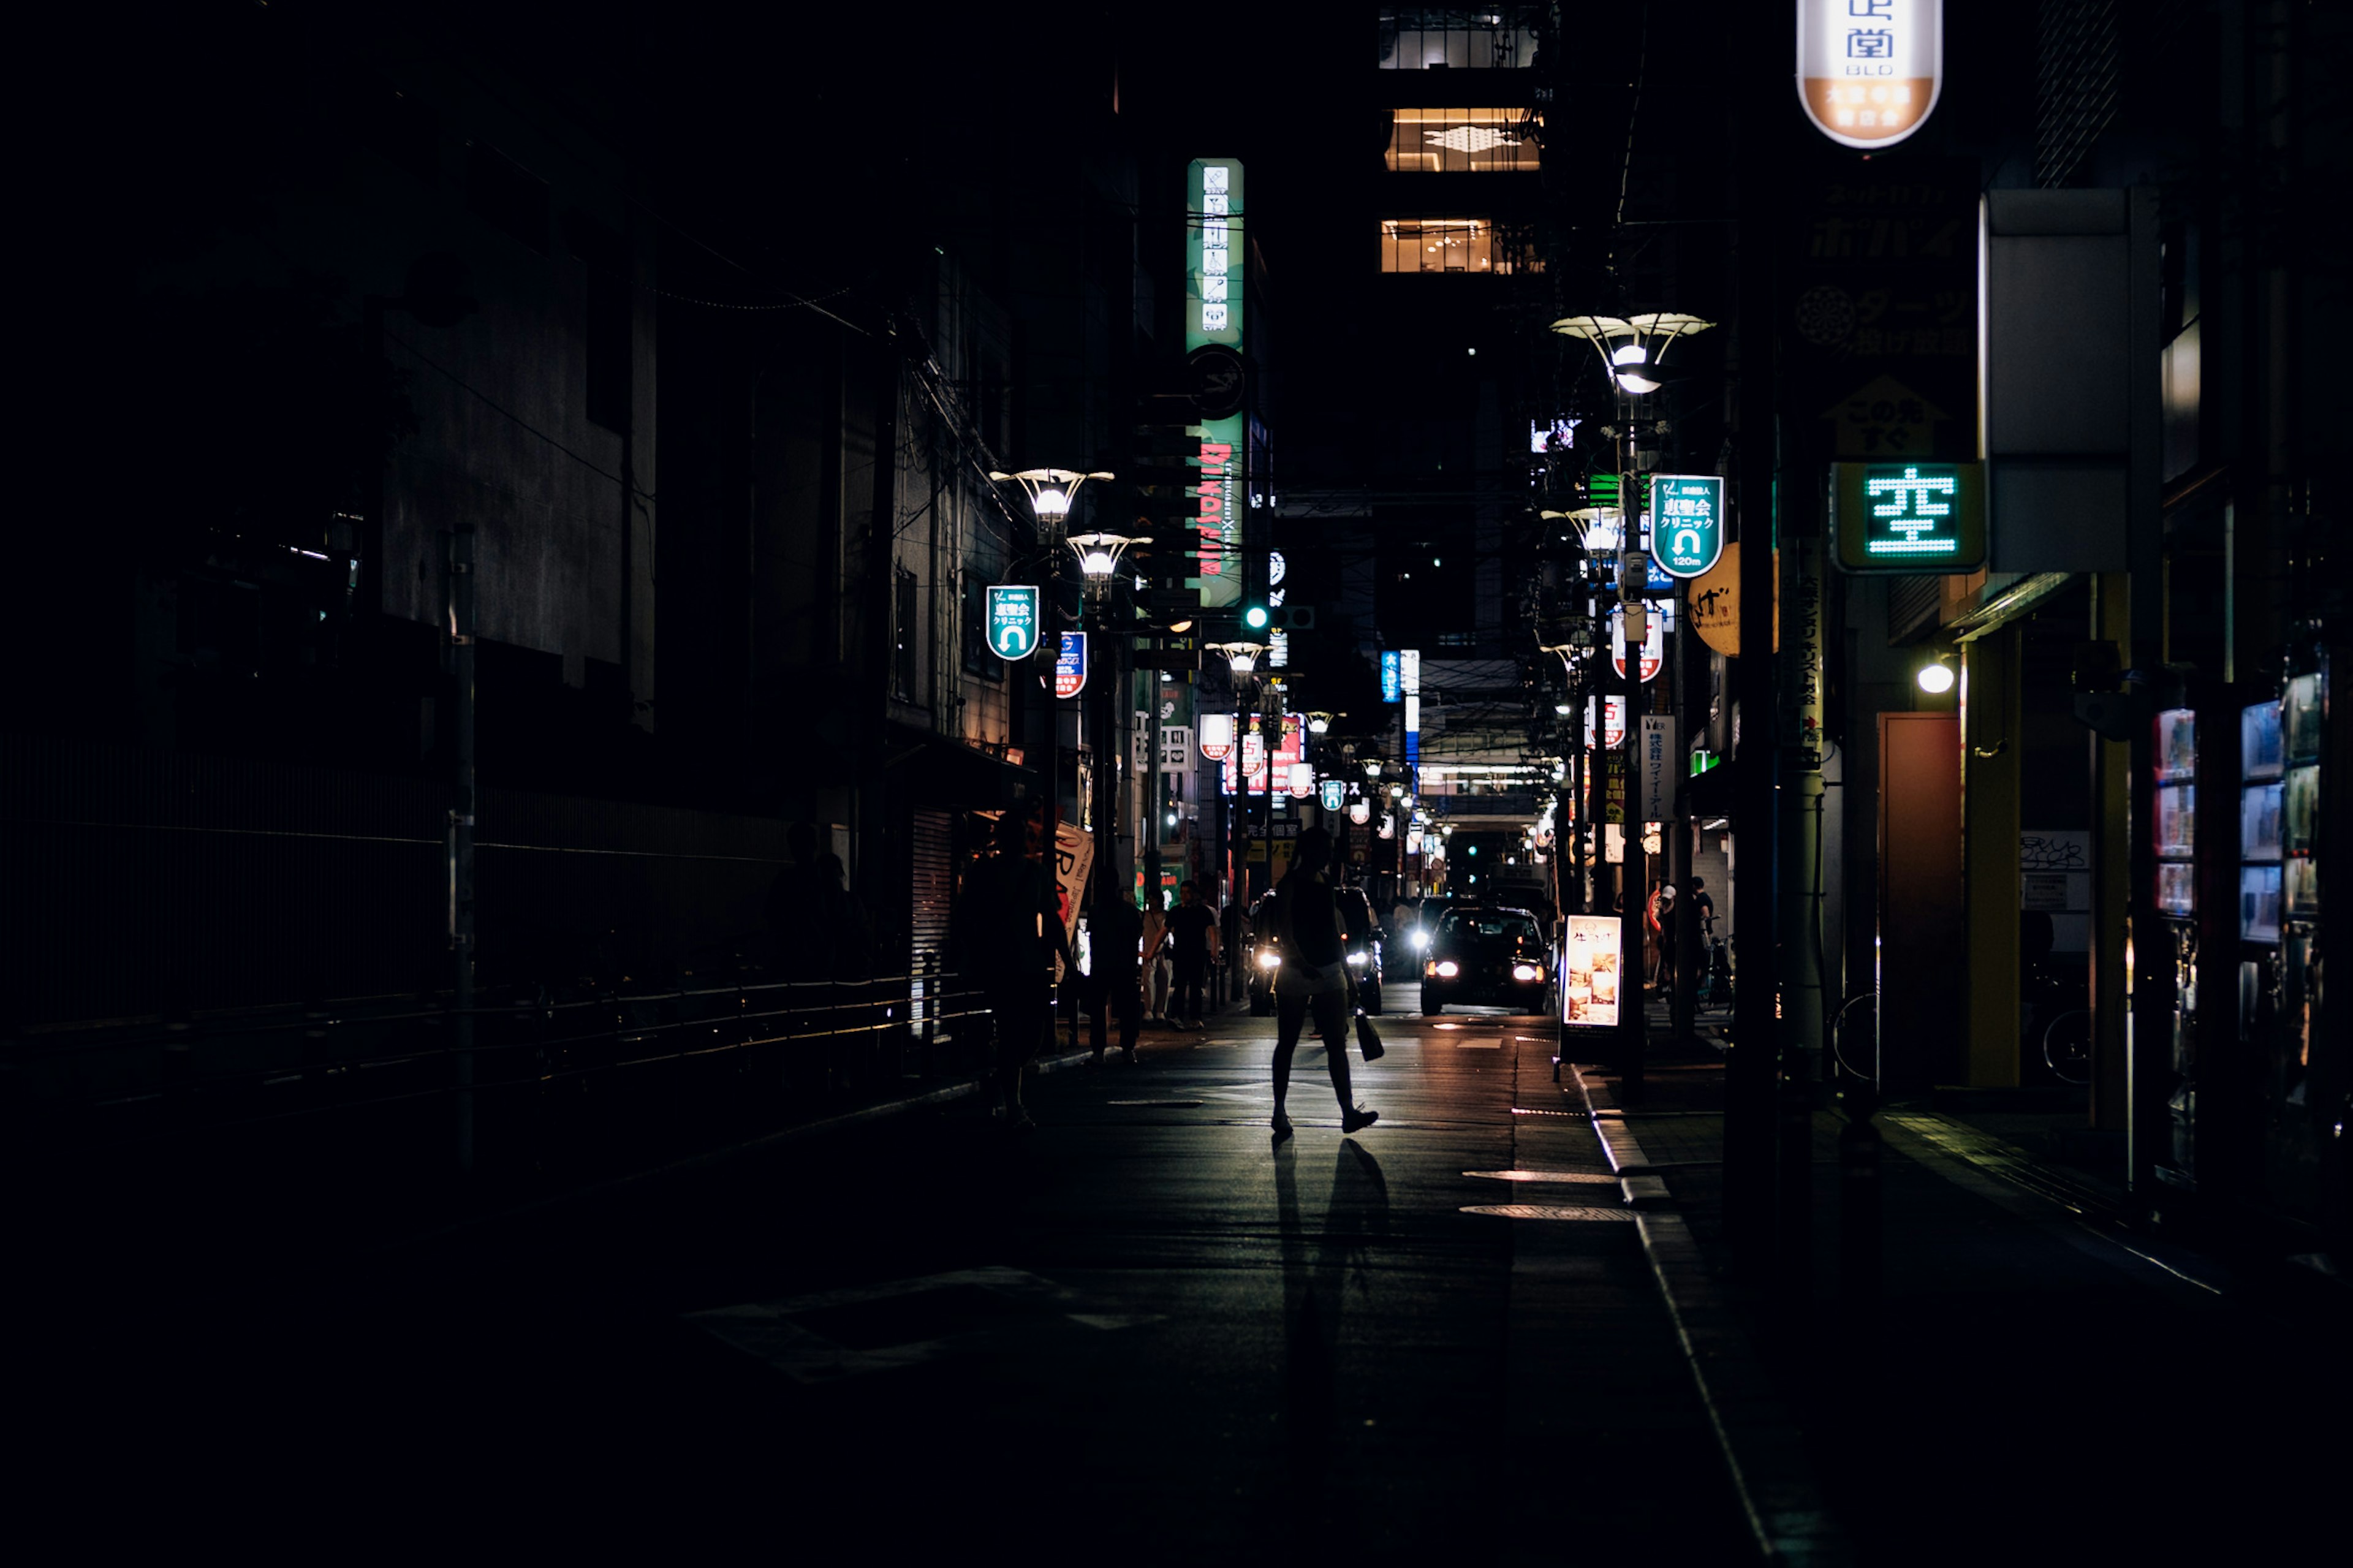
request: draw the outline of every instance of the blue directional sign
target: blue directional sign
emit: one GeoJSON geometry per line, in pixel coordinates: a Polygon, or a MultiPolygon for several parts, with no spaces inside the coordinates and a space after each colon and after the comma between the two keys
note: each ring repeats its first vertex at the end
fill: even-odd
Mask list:
{"type": "Polygon", "coordinates": [[[987,636],[990,647],[1000,658],[1012,661],[1029,658],[1038,647],[1039,637],[1039,589],[1034,584],[992,584],[987,587],[987,636]]]}

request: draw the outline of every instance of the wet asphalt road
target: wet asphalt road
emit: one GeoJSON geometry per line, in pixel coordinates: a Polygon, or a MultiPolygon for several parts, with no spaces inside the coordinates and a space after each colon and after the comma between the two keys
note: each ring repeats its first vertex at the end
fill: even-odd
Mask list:
{"type": "Polygon", "coordinates": [[[1012,1135],[964,1101],[280,1285],[217,1321],[188,1316],[180,1350],[113,1391],[159,1406],[141,1430],[177,1457],[165,1487],[184,1520],[446,1538],[448,1531],[757,1542],[836,1553],[988,1547],[1041,1558],[1173,1561],[1337,1554],[1507,1563],[1636,1550],[1667,1562],[1737,1562],[1751,1553],[1699,1401],[1599,1143],[1553,1080],[1545,1021],[1473,1013],[1381,1020],[1388,1056],[1356,1076],[1380,1123],[1344,1140],[1319,1048],[1302,1048],[1293,1090],[1293,1139],[1270,1138],[1271,1020],[1228,1016],[1200,1035],[1150,1034],[1143,1063],[1061,1071],[1032,1080],[1036,1131],[1012,1135]],[[1588,1211],[1565,1221],[1465,1212],[1511,1204],[1588,1211]],[[1567,1178],[1535,1183],[1471,1174],[1517,1170],[1567,1178]]]}

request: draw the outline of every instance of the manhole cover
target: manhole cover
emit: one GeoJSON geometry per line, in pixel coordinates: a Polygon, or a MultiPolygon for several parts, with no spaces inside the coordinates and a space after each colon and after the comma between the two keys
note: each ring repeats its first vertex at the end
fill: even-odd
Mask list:
{"type": "Polygon", "coordinates": [[[1111,1105],[1122,1107],[1165,1108],[1199,1108],[1207,1102],[1198,1099],[1178,1100],[1116,1100],[1107,1102],[1111,1105]]]}
{"type": "Polygon", "coordinates": [[[1634,1210],[1592,1206],[1564,1206],[1532,1205],[1465,1205],[1460,1212],[1517,1219],[1556,1221],[1630,1221],[1635,1218],[1634,1210]]]}
{"type": "Polygon", "coordinates": [[[1619,1179],[1615,1174],[1605,1173],[1577,1173],[1513,1169],[1491,1171],[1469,1171],[1462,1173],[1466,1177],[1512,1182],[1615,1184],[1619,1179]]]}

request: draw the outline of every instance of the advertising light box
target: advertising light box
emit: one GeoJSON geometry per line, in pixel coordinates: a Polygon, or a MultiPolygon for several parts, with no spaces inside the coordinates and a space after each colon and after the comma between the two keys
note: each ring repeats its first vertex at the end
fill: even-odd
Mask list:
{"type": "Polygon", "coordinates": [[[1617,916],[1566,915],[1559,977],[1563,1023],[1567,1026],[1615,1028],[1620,1024],[1620,951],[1622,922],[1617,916]]]}

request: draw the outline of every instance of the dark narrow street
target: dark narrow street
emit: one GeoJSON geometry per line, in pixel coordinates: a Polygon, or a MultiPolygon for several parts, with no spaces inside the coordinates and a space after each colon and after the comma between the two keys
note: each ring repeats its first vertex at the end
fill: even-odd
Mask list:
{"type": "Polygon", "coordinates": [[[1043,1127],[1019,1142],[968,1110],[905,1115],[875,1130],[398,1248],[328,1273],[272,1280],[268,1307],[191,1280],[185,1309],[237,1322],[210,1356],[174,1335],[132,1350],[128,1363],[185,1384],[181,1409],[225,1414],[232,1451],[184,1432],[196,1506],[219,1507],[239,1474],[278,1474],[298,1498],[422,1519],[447,1508],[511,1520],[654,1519],[691,1495],[712,1519],[789,1521],[797,1542],[892,1554],[998,1533],[1057,1562],[1108,1542],[1140,1561],[1263,1560],[1294,1552],[1534,1563],[1559,1555],[1565,1497],[1611,1500],[1577,1512],[1582,1547],[1729,1561],[1748,1539],[1697,1392],[1600,1143],[1557,1085],[1534,1021],[1498,1014],[1384,1022],[1390,1054],[1357,1079],[1380,1123],[1344,1141],[1317,1048],[1302,1051],[1293,1139],[1270,1139],[1267,1026],[1232,1016],[1203,1037],[1155,1040],[1142,1062],[1050,1074],[1031,1096],[1043,1127]],[[501,1479],[483,1492],[437,1484],[443,1468],[501,1479]]]}

